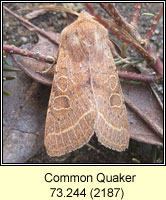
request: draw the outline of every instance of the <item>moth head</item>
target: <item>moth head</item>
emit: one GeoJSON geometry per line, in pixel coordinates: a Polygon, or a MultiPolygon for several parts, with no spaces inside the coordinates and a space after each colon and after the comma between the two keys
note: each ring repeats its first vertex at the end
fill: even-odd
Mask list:
{"type": "Polygon", "coordinates": [[[79,16],[77,20],[68,26],[62,31],[61,36],[61,43],[64,49],[66,49],[70,55],[71,59],[76,62],[80,62],[84,59],[85,60],[90,60],[90,58],[104,59],[103,58],[103,54],[100,53],[104,51],[107,48],[106,41],[108,34],[107,30],[99,23],[93,19],[93,16],[92,16],[88,13],[86,11],[82,11],[79,16]]]}
{"type": "Polygon", "coordinates": [[[80,14],[79,15],[78,20],[87,18],[88,19],[94,19],[94,17],[87,12],[83,10],[83,12],[82,10],[80,14]]]}

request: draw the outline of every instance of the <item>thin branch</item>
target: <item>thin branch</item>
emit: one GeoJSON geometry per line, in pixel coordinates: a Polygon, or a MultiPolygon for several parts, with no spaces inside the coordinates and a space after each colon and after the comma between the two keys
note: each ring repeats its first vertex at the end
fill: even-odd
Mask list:
{"type": "MultiPolygon", "coordinates": [[[[162,63],[155,53],[149,47],[146,49],[144,49],[140,44],[143,44],[142,43],[142,39],[141,39],[139,34],[137,30],[136,29],[132,29],[135,31],[134,34],[134,35],[140,43],[138,44],[135,39],[130,36],[123,31],[123,28],[119,28],[119,30],[116,26],[115,27],[111,21],[110,21],[111,23],[108,22],[108,20],[101,18],[87,2],[86,5],[86,6],[91,13],[91,14],[95,16],[97,20],[101,23],[109,30],[114,34],[115,34],[117,38],[121,39],[128,44],[131,44],[136,50],[142,54],[142,55],[146,60],[149,66],[161,77],[163,76],[163,65],[162,63]]],[[[159,16],[155,18],[156,20],[158,19],[161,14],[161,12],[160,10],[160,15],[157,15],[159,16]]]]}
{"type": "MultiPolygon", "coordinates": [[[[124,18],[119,12],[116,8],[114,4],[112,3],[110,3],[106,5],[104,3],[100,3],[101,7],[103,7],[111,17],[115,20],[116,24],[120,26],[121,27],[122,27],[137,39],[137,41],[141,42],[142,40],[142,39],[138,31],[136,24],[132,23],[128,23],[124,18]]],[[[135,17],[138,17],[139,11],[138,13],[140,6],[141,8],[140,3],[136,8],[135,13],[133,13],[137,16],[135,17]]]]}
{"type": "MultiPolygon", "coordinates": [[[[8,50],[6,48],[6,51],[9,51],[11,53],[15,51],[15,53],[18,53],[24,56],[26,55],[27,56],[44,61],[51,63],[53,62],[52,58],[48,56],[45,57],[45,56],[38,53],[35,53],[28,50],[21,50],[16,47],[12,46],[12,48],[8,46],[8,50]]],[[[157,80],[155,76],[148,76],[137,74],[127,73],[123,72],[119,72],[120,76],[123,78],[128,78],[134,80],[145,81],[143,82],[155,81],[157,80]]],[[[115,24],[115,28],[110,29],[120,38],[129,43],[132,43],[133,47],[135,44],[136,49],[139,51],[144,51],[141,53],[147,53],[143,48],[134,41],[132,41],[132,37],[128,37],[128,39],[126,36],[122,35],[119,33],[117,28],[115,24]]],[[[32,27],[39,32],[43,34],[43,32],[46,37],[50,39],[50,36],[47,35],[47,32],[46,35],[45,34],[45,32],[36,27],[32,24],[26,20],[17,15],[4,6],[4,9],[7,11],[22,22],[24,24],[28,24],[28,26],[32,27]]],[[[154,65],[152,63],[152,68],[155,70],[161,75],[163,70],[162,69],[162,62],[157,58],[156,57],[157,61],[154,65]],[[159,67],[159,71],[158,69],[159,67]]],[[[102,19],[96,14],[95,14],[94,9],[87,3],[86,3],[93,13],[94,14],[105,24],[105,26],[108,26],[108,21],[104,20],[106,19],[102,19]]],[[[121,29],[121,30],[125,35],[127,34],[125,30],[121,29]]],[[[153,59],[153,56],[149,57],[150,61],[153,59]]],[[[56,43],[54,38],[53,41],[53,42],[57,44],[57,41],[56,43]]],[[[149,51],[151,54],[153,53],[149,50],[149,51]]],[[[110,28],[113,27],[112,25],[110,28]]],[[[147,55],[148,57],[150,56],[148,55],[147,55]]],[[[155,55],[154,56],[155,58],[155,55]]]]}
{"type": "Polygon", "coordinates": [[[23,23],[25,25],[31,27],[31,31],[33,31],[37,32],[45,37],[50,40],[53,44],[58,45],[59,45],[59,41],[52,37],[51,36],[51,35],[44,31],[39,28],[31,23],[27,20],[16,14],[9,9],[5,6],[2,7],[6,10],[6,11],[12,15],[17,19],[23,23]]]}
{"type": "Polygon", "coordinates": [[[50,5],[43,5],[39,6],[35,6],[30,8],[25,8],[19,9],[19,11],[32,10],[48,10],[46,11],[51,10],[59,12],[66,12],[73,15],[78,16],[79,16],[79,13],[76,12],[68,8],[62,7],[64,6],[50,5]]]}
{"type": "Polygon", "coordinates": [[[117,26],[115,29],[114,26],[110,26],[108,23],[108,20],[104,20],[106,19],[100,17],[88,3],[86,3],[86,7],[88,8],[92,15],[94,15],[99,22],[101,23],[109,30],[114,34],[116,35],[116,37],[122,40],[128,44],[131,44],[137,51],[141,53],[143,57],[147,60],[148,63],[155,63],[155,57],[151,56],[141,45],[137,43],[135,39],[130,36],[130,39],[125,33],[125,35],[120,32],[122,29],[122,28],[117,29],[117,26]]]}
{"type": "Polygon", "coordinates": [[[158,22],[163,14],[163,8],[161,8],[158,14],[154,17],[153,22],[150,29],[149,30],[146,36],[146,39],[148,40],[148,44],[150,39],[152,35],[152,34],[156,27],[157,22],[158,22]]]}
{"type": "MultiPolygon", "coordinates": [[[[41,61],[53,64],[54,63],[56,62],[55,58],[51,57],[53,56],[48,56],[44,55],[39,52],[33,52],[29,50],[25,49],[22,49],[13,45],[3,45],[3,50],[6,52],[13,54],[17,54],[28,57],[41,61]]],[[[147,75],[139,74],[128,72],[119,71],[118,74],[120,78],[122,78],[132,80],[144,82],[152,82],[159,81],[156,77],[155,75],[147,75]]],[[[123,61],[125,60],[120,60],[123,61]]]]}
{"type": "Polygon", "coordinates": [[[156,54],[150,47],[150,39],[154,30],[155,30],[156,26],[157,23],[163,14],[163,8],[161,8],[159,12],[154,18],[152,25],[146,36],[147,42],[147,51],[151,56],[155,57],[156,62],[154,64],[150,64],[150,67],[154,69],[154,71],[156,71],[157,72],[159,76],[163,77],[163,64],[156,54]]]}
{"type": "Polygon", "coordinates": [[[132,73],[130,72],[118,71],[118,74],[120,78],[122,78],[130,80],[145,82],[154,82],[159,81],[158,78],[154,75],[147,75],[132,73]]]}
{"type": "Polygon", "coordinates": [[[155,57],[155,61],[156,59],[155,63],[148,63],[151,68],[156,72],[157,72],[157,73],[162,79],[163,75],[163,64],[159,58],[153,50],[152,52],[152,48],[151,50],[150,45],[148,45],[147,51],[151,56],[155,57]]]}
{"type": "Polygon", "coordinates": [[[137,26],[138,18],[139,15],[141,10],[142,4],[143,3],[138,3],[135,5],[135,9],[131,22],[133,25],[137,26]]]}
{"type": "Polygon", "coordinates": [[[42,54],[39,52],[33,52],[29,50],[25,49],[22,49],[17,47],[13,45],[3,45],[3,50],[6,52],[13,54],[17,54],[28,57],[36,59],[42,61],[49,63],[51,63],[55,62],[55,59],[51,56],[46,56],[42,54]]]}
{"type": "Polygon", "coordinates": [[[99,3],[101,7],[105,10],[106,10],[107,13],[115,20],[116,24],[117,24],[125,29],[130,32],[131,32],[131,31],[133,28],[120,14],[118,10],[116,8],[114,4],[115,3],[104,4],[106,3],[99,3]]]}

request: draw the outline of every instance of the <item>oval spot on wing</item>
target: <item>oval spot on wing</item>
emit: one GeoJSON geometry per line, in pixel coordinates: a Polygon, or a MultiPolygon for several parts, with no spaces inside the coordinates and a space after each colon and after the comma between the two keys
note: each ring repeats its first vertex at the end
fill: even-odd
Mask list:
{"type": "Polygon", "coordinates": [[[121,98],[119,94],[112,94],[110,97],[110,107],[120,107],[122,103],[121,98]]]}
{"type": "Polygon", "coordinates": [[[115,89],[117,85],[117,81],[118,81],[116,76],[115,75],[111,75],[109,78],[110,85],[110,89],[113,90],[115,89]]]}
{"type": "Polygon", "coordinates": [[[63,95],[56,97],[54,100],[54,106],[55,104],[54,109],[58,111],[58,110],[69,109],[70,107],[70,101],[69,97],[65,95],[63,95]]]}
{"type": "Polygon", "coordinates": [[[68,78],[65,76],[60,76],[57,81],[57,85],[58,89],[62,91],[62,92],[66,92],[68,87],[68,78]]]}

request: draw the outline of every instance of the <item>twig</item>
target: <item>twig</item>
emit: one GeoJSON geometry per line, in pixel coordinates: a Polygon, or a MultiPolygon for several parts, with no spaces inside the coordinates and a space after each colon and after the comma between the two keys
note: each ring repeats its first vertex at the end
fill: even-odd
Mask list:
{"type": "MultiPolygon", "coordinates": [[[[154,19],[153,23],[152,23],[151,27],[146,36],[146,45],[150,50],[150,40],[152,33],[155,28],[155,26],[161,17],[163,12],[163,8],[161,8],[159,12],[154,19]]],[[[141,3],[137,3],[135,7],[135,10],[131,23],[135,24],[137,26],[138,17],[141,7],[141,3]]],[[[149,85],[160,106],[162,109],[163,111],[163,104],[159,96],[154,87],[155,83],[150,83],[149,85]]],[[[162,63],[158,63],[156,68],[158,68],[154,70],[159,72],[157,73],[162,76],[162,63]]],[[[156,56],[156,62],[158,62],[158,58],[156,56]]],[[[156,66],[155,65],[153,66],[152,67],[152,68],[156,66]]],[[[142,74],[142,71],[141,72],[142,74]]]]}
{"type": "Polygon", "coordinates": [[[147,50],[150,55],[154,57],[156,61],[154,62],[156,63],[148,63],[151,68],[156,72],[157,72],[157,74],[161,77],[163,77],[163,64],[159,58],[156,54],[150,47],[150,46],[149,44],[147,50]]]}
{"type": "Polygon", "coordinates": [[[146,44],[146,40],[143,40],[141,37],[141,36],[138,31],[138,24],[137,26],[138,21],[138,17],[140,13],[142,5],[142,3],[138,3],[135,5],[135,9],[131,22],[129,23],[135,27],[136,28],[132,30],[134,31],[132,32],[135,37],[139,42],[142,46],[146,44]]]}
{"type": "Polygon", "coordinates": [[[163,77],[163,64],[156,54],[157,53],[154,53],[152,49],[150,47],[150,39],[155,28],[157,23],[161,17],[163,13],[163,8],[161,8],[159,12],[154,18],[153,22],[150,29],[149,30],[146,36],[147,42],[147,50],[150,55],[154,57],[155,57],[156,61],[154,64],[150,64],[150,67],[154,69],[159,75],[159,76],[163,77]]]}
{"type": "MultiPolygon", "coordinates": [[[[135,36],[135,37],[141,44],[142,39],[138,31],[137,27],[135,23],[128,23],[124,18],[119,12],[116,8],[113,3],[110,3],[106,5],[104,3],[100,3],[101,7],[103,7],[111,17],[115,20],[116,24],[117,24],[121,27],[122,27],[132,35],[135,36]]],[[[139,12],[139,10],[141,7],[141,2],[140,4],[136,6],[135,13],[134,11],[135,18],[132,19],[135,20],[136,20],[138,16],[139,12]]]]}
{"type": "Polygon", "coordinates": [[[116,37],[122,40],[128,44],[131,44],[137,51],[141,53],[143,57],[147,60],[148,63],[155,63],[155,57],[151,56],[139,43],[137,43],[135,39],[130,36],[130,38],[126,35],[122,34],[122,30],[124,29],[121,28],[117,29],[117,27],[111,26],[108,24],[108,20],[104,20],[106,19],[100,17],[99,15],[95,13],[94,9],[87,3],[86,2],[86,7],[88,8],[92,15],[94,15],[99,22],[101,23],[109,30],[115,35],[116,35],[116,37]]]}
{"type": "Polygon", "coordinates": [[[142,44],[143,39],[139,39],[139,34],[137,30],[136,29],[132,29],[136,32],[133,32],[135,37],[139,40],[140,44],[136,42],[136,40],[127,34],[126,35],[124,30],[123,32],[123,28],[121,28],[117,29],[117,26],[112,26],[113,23],[110,21],[112,23],[108,23],[108,20],[101,18],[87,2],[86,5],[86,6],[91,13],[91,14],[95,16],[97,20],[101,23],[109,30],[118,38],[122,40],[128,44],[131,44],[136,50],[142,54],[142,55],[146,60],[148,64],[153,70],[157,72],[157,73],[161,78],[163,75],[163,65],[162,63],[155,53],[149,47],[146,49],[145,49],[141,46],[142,44]]]}
{"type": "MultiPolygon", "coordinates": [[[[54,63],[56,62],[55,58],[54,58],[51,56],[47,56],[42,54],[38,52],[33,52],[29,50],[25,49],[22,49],[13,45],[3,45],[3,50],[6,52],[13,54],[17,54],[28,57],[36,59],[40,61],[42,61],[53,64],[54,63]]],[[[137,81],[146,82],[153,82],[158,81],[158,80],[155,75],[145,75],[139,74],[128,72],[119,71],[118,74],[120,78],[123,78],[137,81]]],[[[124,59],[125,60],[120,60],[122,61],[126,60],[124,59]]]]}
{"type": "Polygon", "coordinates": [[[49,63],[51,63],[55,62],[55,59],[51,56],[46,56],[38,52],[33,52],[29,50],[25,49],[22,49],[17,47],[13,45],[3,45],[3,50],[6,52],[13,54],[18,54],[24,56],[30,57],[35,59],[49,63]]]}
{"type": "Polygon", "coordinates": [[[156,134],[161,138],[163,138],[163,134],[162,131],[163,133],[162,129],[149,118],[139,109],[134,105],[133,104],[126,96],[125,98],[125,102],[128,107],[133,111],[145,122],[146,122],[147,125],[152,129],[153,129],[156,134]]]}
{"type": "Polygon", "coordinates": [[[151,27],[147,33],[146,38],[148,40],[148,44],[149,42],[151,37],[154,30],[155,30],[156,26],[157,23],[163,14],[163,8],[161,8],[158,14],[154,17],[153,22],[151,26],[151,27]]]}
{"type": "Polygon", "coordinates": [[[158,80],[155,75],[147,75],[132,73],[130,72],[118,71],[118,74],[120,78],[128,79],[137,81],[146,82],[153,82],[158,81],[158,80]]]}
{"type": "Polygon", "coordinates": [[[152,24],[151,27],[148,32],[145,39],[146,41],[146,49],[149,54],[150,55],[155,58],[155,63],[148,63],[151,68],[161,77],[163,77],[163,64],[156,54],[150,47],[150,39],[155,28],[157,23],[161,17],[163,13],[163,8],[161,8],[158,14],[155,16],[152,24]]]}
{"type": "Polygon", "coordinates": [[[43,5],[39,6],[35,6],[30,8],[25,8],[19,9],[19,11],[28,10],[48,10],[46,11],[51,10],[59,12],[66,12],[73,15],[78,16],[79,16],[79,13],[76,12],[68,8],[62,7],[63,6],[51,5],[43,5]]]}
{"type": "Polygon", "coordinates": [[[138,18],[140,11],[141,11],[142,3],[138,3],[135,5],[135,9],[131,22],[133,25],[137,26],[138,18]]]}
{"type": "Polygon", "coordinates": [[[5,6],[2,7],[6,10],[6,11],[12,15],[24,24],[30,27],[31,27],[31,31],[35,31],[39,33],[51,41],[53,44],[58,45],[59,45],[59,41],[54,38],[51,37],[51,35],[37,27],[31,23],[27,20],[26,20],[20,16],[16,14],[9,9],[5,6]]]}
{"type": "MultiPolygon", "coordinates": [[[[53,61],[51,57],[42,55],[41,54],[32,52],[28,50],[21,50],[16,47],[13,46],[11,50],[9,47],[9,51],[11,52],[15,51],[16,52],[20,52],[18,53],[25,56],[26,55],[30,57],[32,57],[39,60],[43,60],[50,63],[53,63],[53,61]],[[15,49],[16,48],[18,49],[15,49]]],[[[119,72],[120,77],[122,78],[126,78],[134,80],[145,81],[143,82],[155,81],[157,80],[155,76],[148,76],[139,74],[135,74],[129,73],[128,74],[124,72],[119,72]]],[[[4,6],[5,10],[7,10],[7,11],[18,19],[32,27],[36,30],[40,32],[41,30],[37,27],[35,27],[35,26],[14,13],[4,6]]],[[[133,41],[129,39],[128,38],[127,40],[125,36],[119,34],[117,30],[115,28],[115,32],[120,35],[119,36],[119,37],[126,41],[128,41],[130,43],[133,41]]],[[[136,45],[140,51],[140,48],[142,48],[142,50],[146,52],[140,45],[139,47],[136,45]]],[[[133,42],[133,44],[138,44],[134,42],[133,42]]],[[[158,61],[157,64],[155,65],[158,65],[158,61]]],[[[107,24],[106,21],[105,24],[107,24]]],[[[45,36],[48,37],[48,35],[45,36]]],[[[6,50],[7,52],[7,47],[6,50]]],[[[161,60],[156,60],[159,61],[161,60]]],[[[152,56],[151,58],[153,58],[152,56]]],[[[43,34],[43,31],[42,32],[43,34]]],[[[45,35],[45,32],[44,33],[45,35]]],[[[55,40],[54,41],[55,43],[55,40]]]]}
{"type": "Polygon", "coordinates": [[[115,20],[116,24],[117,24],[125,29],[130,32],[131,32],[131,31],[133,28],[120,14],[118,10],[116,8],[113,3],[106,4],[104,3],[99,3],[101,7],[105,10],[106,10],[107,13],[115,20]]]}

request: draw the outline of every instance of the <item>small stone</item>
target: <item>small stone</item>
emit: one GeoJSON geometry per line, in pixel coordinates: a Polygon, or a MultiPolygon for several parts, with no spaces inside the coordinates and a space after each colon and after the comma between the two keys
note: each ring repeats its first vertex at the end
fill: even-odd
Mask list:
{"type": "Polygon", "coordinates": [[[160,33],[159,29],[157,29],[153,32],[156,32],[154,33],[158,35],[160,33]]]}
{"type": "Polygon", "coordinates": [[[25,37],[21,37],[21,39],[23,42],[27,42],[29,40],[25,37]]]}
{"type": "Polygon", "coordinates": [[[155,35],[151,37],[152,42],[153,41],[157,40],[157,35],[156,37],[155,35]]]}

